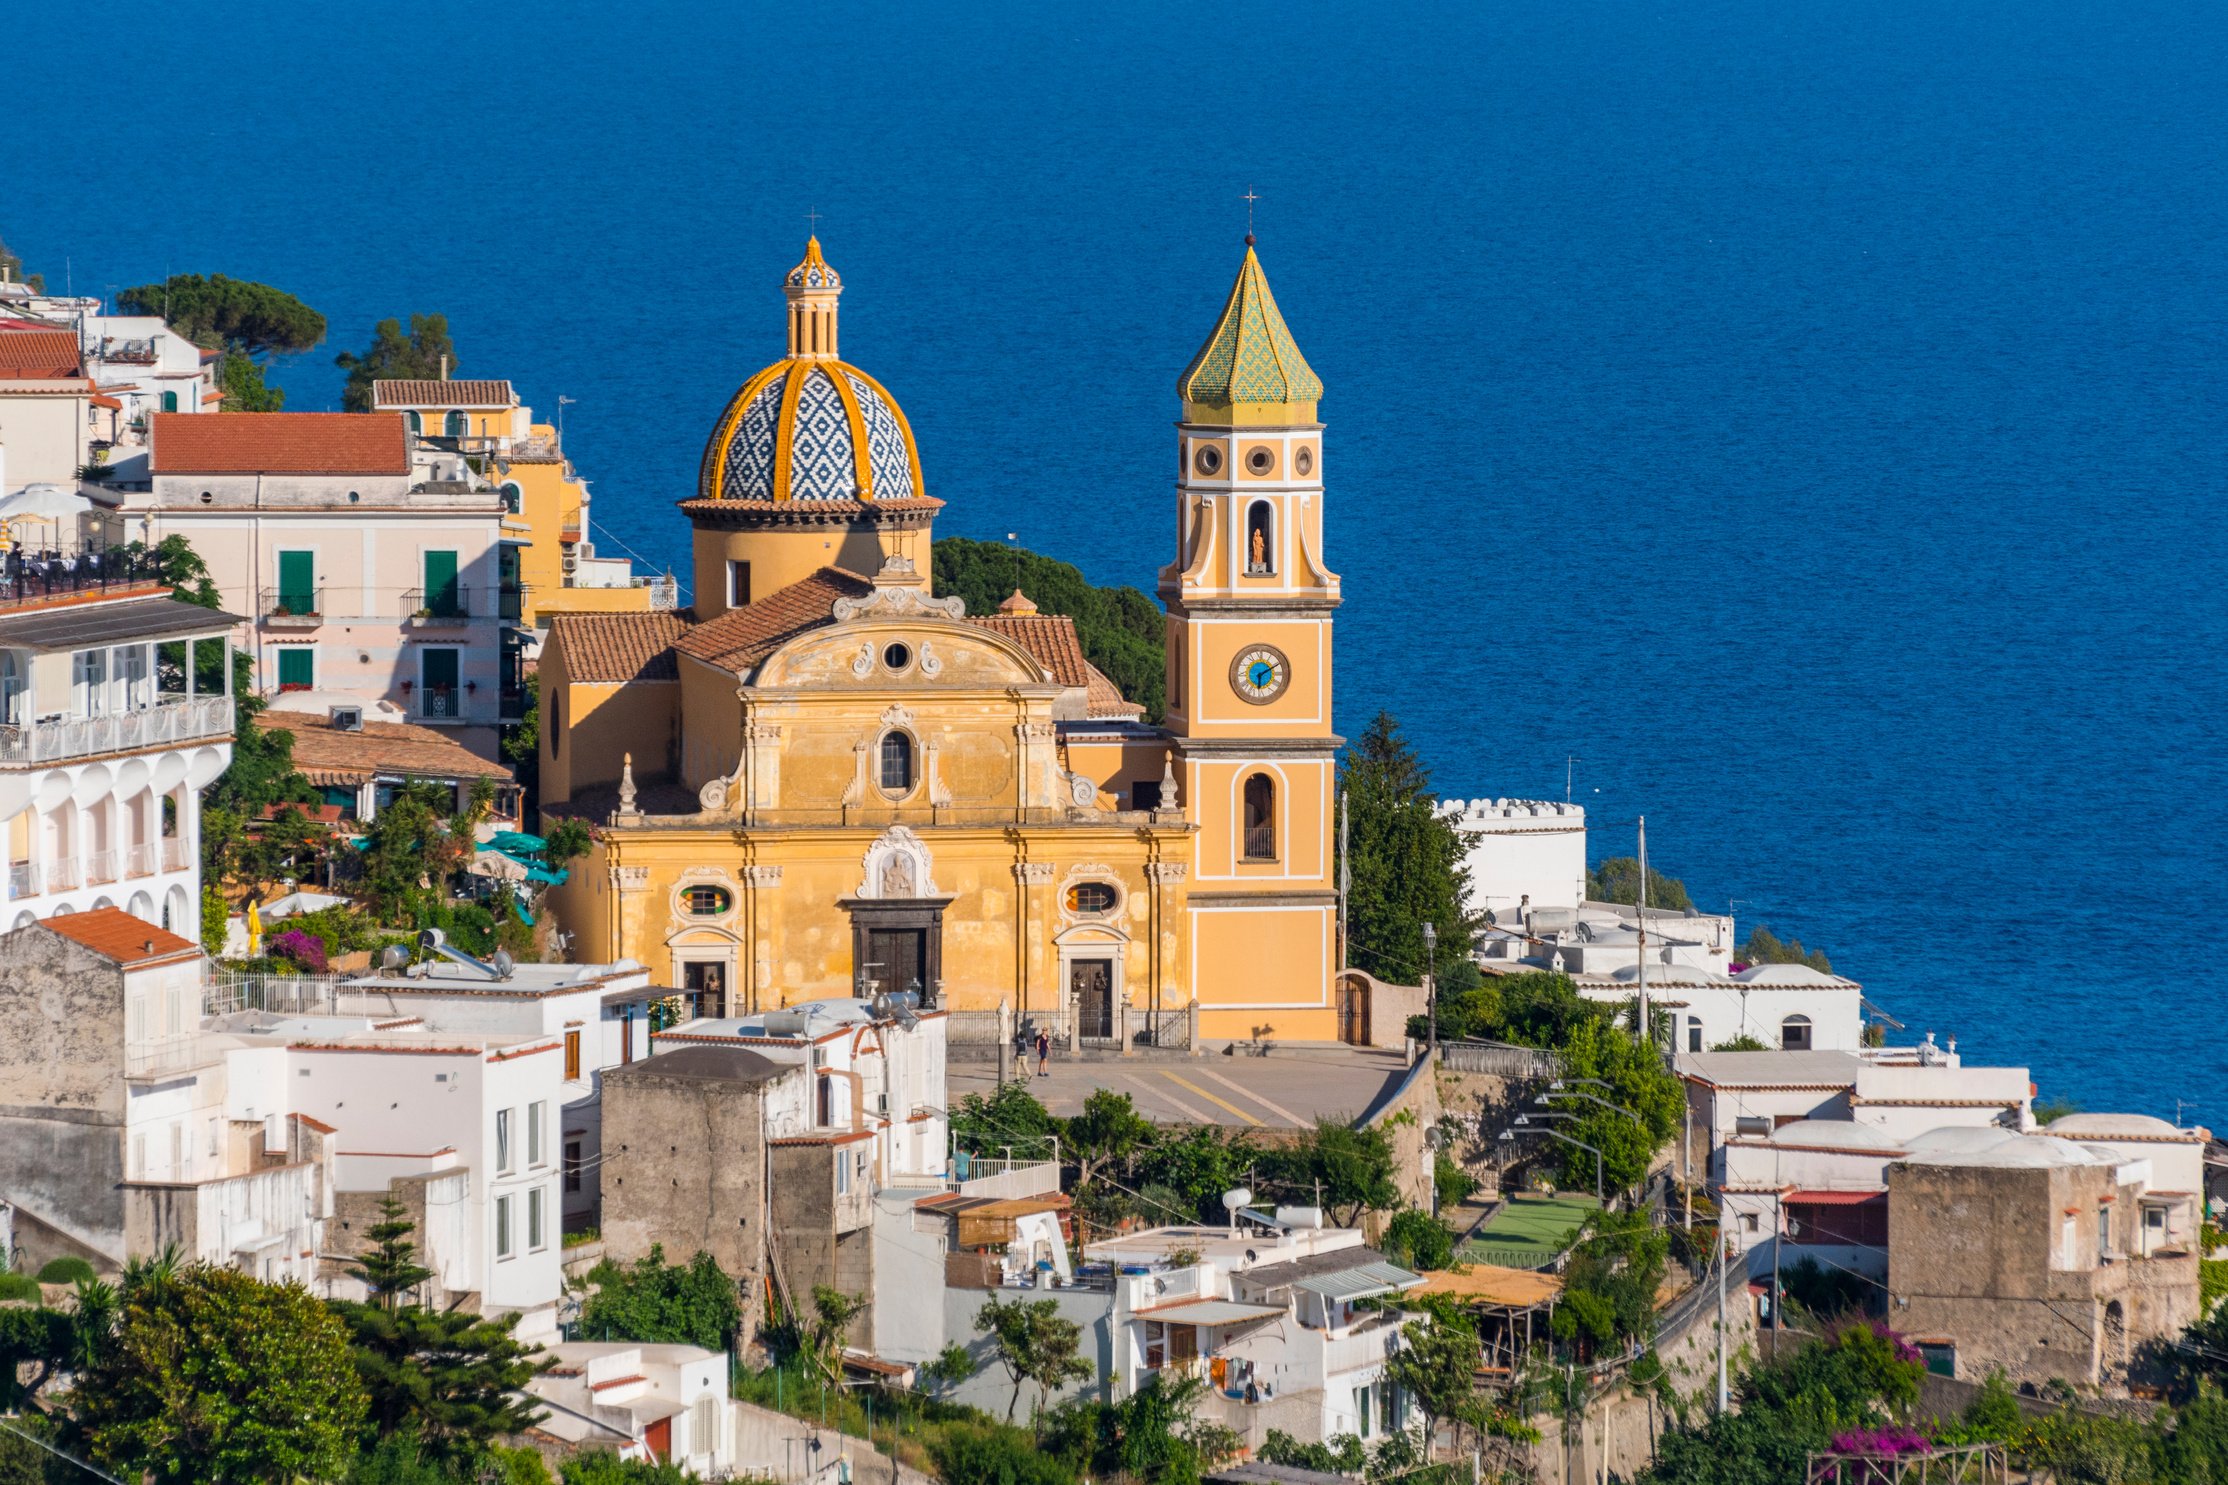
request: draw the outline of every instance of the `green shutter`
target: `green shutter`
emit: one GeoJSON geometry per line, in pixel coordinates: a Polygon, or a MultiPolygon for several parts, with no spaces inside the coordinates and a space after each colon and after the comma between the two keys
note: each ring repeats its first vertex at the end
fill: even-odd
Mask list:
{"type": "Polygon", "coordinates": [[[424,553],[424,607],[436,616],[451,617],[461,614],[461,596],[458,584],[458,554],[453,551],[428,551],[424,553]]]}
{"type": "Polygon", "coordinates": [[[282,551],[278,554],[279,594],[279,610],[289,615],[308,615],[317,612],[315,593],[314,553],[307,551],[282,551]]]}
{"type": "Polygon", "coordinates": [[[423,658],[423,682],[428,691],[454,690],[459,680],[459,651],[447,648],[429,648],[421,651],[423,658]]]}
{"type": "Polygon", "coordinates": [[[278,671],[280,688],[297,686],[307,689],[314,687],[314,649],[308,646],[289,646],[278,650],[278,671]]]}

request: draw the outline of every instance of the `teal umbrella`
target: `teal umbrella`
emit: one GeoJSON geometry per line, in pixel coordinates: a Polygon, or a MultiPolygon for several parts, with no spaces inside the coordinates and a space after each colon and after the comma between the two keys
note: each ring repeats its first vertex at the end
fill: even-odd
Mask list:
{"type": "Polygon", "coordinates": [[[512,854],[529,853],[538,853],[546,849],[546,839],[529,833],[513,831],[495,832],[488,844],[497,850],[512,854]]]}

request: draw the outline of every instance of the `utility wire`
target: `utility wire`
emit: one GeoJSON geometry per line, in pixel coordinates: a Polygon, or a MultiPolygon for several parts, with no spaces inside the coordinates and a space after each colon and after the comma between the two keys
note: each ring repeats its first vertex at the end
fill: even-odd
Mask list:
{"type": "Polygon", "coordinates": [[[40,1449],[112,1485],[126,1485],[123,1481],[102,1471],[94,1466],[49,1444],[35,1435],[12,1424],[4,1418],[0,1418],[0,1429],[25,1440],[40,1449]]]}

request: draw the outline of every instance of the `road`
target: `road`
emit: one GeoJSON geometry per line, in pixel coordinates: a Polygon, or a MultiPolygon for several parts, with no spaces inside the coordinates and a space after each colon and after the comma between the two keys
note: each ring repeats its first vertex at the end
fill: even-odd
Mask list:
{"type": "MultiPolygon", "coordinates": [[[[1239,1128],[1286,1129],[1310,1127],[1322,1116],[1348,1121],[1362,1113],[1405,1068],[1399,1054],[1346,1047],[1305,1047],[1277,1050],[1266,1057],[1224,1056],[1215,1051],[1196,1058],[1147,1058],[1064,1061],[1055,1054],[1048,1077],[1029,1076],[1030,1089],[1053,1114],[1071,1118],[1100,1086],[1131,1094],[1140,1113],[1157,1123],[1226,1125],[1239,1128]]],[[[996,1064],[953,1062],[947,1071],[951,1098],[991,1091],[997,1076],[996,1064]]]]}

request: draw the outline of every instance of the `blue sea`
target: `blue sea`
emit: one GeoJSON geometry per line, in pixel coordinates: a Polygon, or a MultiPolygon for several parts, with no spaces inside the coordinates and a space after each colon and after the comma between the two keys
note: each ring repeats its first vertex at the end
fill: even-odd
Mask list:
{"type": "Polygon", "coordinates": [[[780,275],[799,255],[809,210],[846,284],[843,348],[904,402],[948,532],[1020,541],[1148,591],[1173,542],[1172,385],[1228,290],[1253,189],[1263,262],[1326,392],[1329,559],[1342,573],[1338,726],[1351,737],[1382,707],[1399,717],[1448,794],[1562,796],[1568,764],[1599,855],[1626,852],[1645,812],[1653,858],[1704,902],[1820,947],[1913,1031],[1955,1035],[1970,1059],[2030,1065],[2044,1095],[2227,1125],[2228,707],[2228,12],[2214,0],[1756,0],[1054,5],[333,4],[290,3],[142,8],[10,56],[14,94],[42,101],[0,165],[0,235],[53,281],[98,294],[174,271],[220,271],[286,286],[331,317],[333,345],[280,369],[294,408],[338,405],[332,349],[361,346],[379,316],[446,312],[467,374],[512,377],[544,417],[564,394],[568,449],[594,484],[602,547],[678,565],[702,438],[731,389],[781,349],[780,275]]]}

